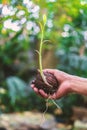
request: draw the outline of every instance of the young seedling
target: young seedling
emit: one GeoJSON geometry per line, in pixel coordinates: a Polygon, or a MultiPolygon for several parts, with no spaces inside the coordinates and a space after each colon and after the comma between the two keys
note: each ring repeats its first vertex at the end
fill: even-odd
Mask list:
{"type": "MultiPolygon", "coordinates": [[[[43,72],[42,61],[42,54],[43,44],[49,40],[44,40],[44,37],[45,27],[47,19],[46,15],[43,15],[43,24],[41,23],[39,23],[41,31],[41,37],[39,51],[37,51],[39,56],[39,73],[38,73],[34,82],[35,86],[39,89],[41,89],[45,91],[45,93],[49,94],[50,97],[50,94],[52,94],[57,91],[59,84],[59,83],[55,76],[51,73],[47,72],[43,72]]],[[[49,97],[48,98],[46,101],[46,109],[43,114],[43,122],[45,118],[45,116],[44,116],[48,108],[48,103],[49,97]]],[[[54,105],[56,105],[57,108],[60,108],[59,105],[57,105],[55,101],[51,99],[51,101],[52,101],[54,105]]]]}
{"type": "Polygon", "coordinates": [[[42,54],[43,44],[47,41],[49,40],[44,40],[45,27],[47,19],[46,15],[43,15],[43,23],[39,23],[41,31],[41,37],[39,51],[38,50],[39,58],[39,73],[37,75],[34,83],[37,88],[40,89],[44,90],[45,92],[45,93],[49,94],[49,95],[54,93],[54,91],[55,93],[58,88],[59,84],[59,83],[55,76],[51,73],[47,72],[43,72],[42,63],[42,54]]]}
{"type": "Polygon", "coordinates": [[[43,26],[40,22],[39,25],[40,23],[41,33],[41,38],[39,50],[39,65],[40,73],[44,82],[47,84],[48,84],[48,83],[45,76],[43,72],[42,63],[42,51],[44,40],[44,32],[47,19],[45,14],[44,16],[43,14],[43,26]]]}

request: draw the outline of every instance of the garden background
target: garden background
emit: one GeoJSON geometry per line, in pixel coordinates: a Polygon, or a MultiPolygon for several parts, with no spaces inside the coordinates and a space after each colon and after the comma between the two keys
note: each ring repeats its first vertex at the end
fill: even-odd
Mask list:
{"type": "MultiPolygon", "coordinates": [[[[44,40],[50,40],[50,42],[45,43],[43,47],[42,62],[43,60],[43,68],[54,68],[59,69],[66,72],[70,74],[77,75],[83,77],[87,77],[87,1],[85,0],[27,0],[0,0],[0,114],[7,113],[12,113],[28,111],[32,111],[42,112],[45,110],[46,104],[45,99],[42,98],[35,94],[35,92],[31,89],[30,85],[32,81],[35,77],[37,72],[38,66],[38,55],[35,51],[39,49],[41,34],[39,23],[40,21],[42,24],[42,18],[45,13],[47,17],[47,21],[45,29],[44,40]]],[[[49,104],[49,108],[47,112],[53,115],[57,120],[61,119],[63,122],[73,124],[74,119],[70,120],[73,115],[73,110],[74,112],[78,109],[81,108],[87,113],[86,109],[87,105],[87,97],[80,95],[74,94],[70,94],[61,99],[57,100],[56,103],[61,107],[62,111],[61,113],[51,101],[49,104]]],[[[79,118],[83,119],[82,116],[77,118],[79,121],[79,118]]],[[[87,117],[85,117],[85,118],[87,122],[87,117]]],[[[84,112],[79,112],[82,113],[84,112]]]]}

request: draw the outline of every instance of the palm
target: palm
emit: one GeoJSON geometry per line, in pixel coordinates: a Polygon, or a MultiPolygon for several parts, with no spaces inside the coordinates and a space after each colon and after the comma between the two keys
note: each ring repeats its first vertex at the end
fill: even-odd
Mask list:
{"type": "Polygon", "coordinates": [[[55,78],[56,77],[60,84],[60,86],[59,86],[57,91],[52,95],[51,94],[50,97],[49,96],[48,94],[46,94],[41,88],[40,90],[36,88],[36,87],[33,83],[31,86],[35,92],[45,98],[49,98],[47,97],[52,98],[50,99],[56,99],[61,97],[65,95],[69,92],[70,92],[70,84],[69,80],[70,76],[68,74],[58,70],[50,69],[46,69],[43,71],[47,71],[53,74],[54,74],[55,78]]]}

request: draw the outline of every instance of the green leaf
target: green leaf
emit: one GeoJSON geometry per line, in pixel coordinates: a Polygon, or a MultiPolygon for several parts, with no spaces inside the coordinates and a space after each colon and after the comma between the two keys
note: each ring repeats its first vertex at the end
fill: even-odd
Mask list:
{"type": "Polygon", "coordinates": [[[8,93],[11,99],[12,104],[14,104],[17,99],[22,99],[20,98],[26,97],[27,93],[26,95],[26,88],[27,86],[25,82],[19,78],[14,76],[10,76],[12,77],[8,77],[6,80],[7,85],[8,89],[8,93]]]}

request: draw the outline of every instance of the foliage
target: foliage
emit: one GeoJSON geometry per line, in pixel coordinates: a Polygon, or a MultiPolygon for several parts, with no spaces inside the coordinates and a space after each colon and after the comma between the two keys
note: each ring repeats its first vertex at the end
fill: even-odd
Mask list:
{"type": "MultiPolygon", "coordinates": [[[[13,2],[9,4],[8,2],[4,1],[3,0],[1,5],[0,3],[0,87],[1,90],[0,95],[0,101],[1,111],[7,112],[17,110],[21,110],[21,105],[17,105],[22,99],[22,107],[25,102],[24,99],[26,99],[29,93],[28,90],[26,93],[25,91],[27,87],[27,85],[26,85],[29,81],[30,80],[28,76],[26,79],[23,76],[24,72],[28,70],[28,73],[31,66],[31,70],[32,69],[34,65],[31,63],[33,63],[33,59],[31,59],[31,57],[33,58],[30,48],[32,48],[33,36],[33,35],[29,37],[30,32],[28,29],[29,22],[28,20],[30,19],[29,14],[28,7],[26,10],[26,6],[25,6],[22,1],[23,7],[22,5],[18,6],[20,4],[16,5],[17,4],[12,1],[13,2]],[[26,84],[21,78],[23,78],[28,82],[26,84]],[[2,87],[5,92],[6,93],[2,94],[2,87]],[[31,38],[32,39],[31,44],[29,40],[29,39],[31,38]],[[4,3],[5,2],[7,3],[4,3]],[[9,5],[6,5],[7,4],[9,5]],[[5,100],[6,99],[8,100],[5,100]]],[[[31,27],[31,29],[31,34],[33,31],[31,27]]],[[[16,0],[15,2],[17,2],[16,0]]]]}
{"type": "Polygon", "coordinates": [[[87,41],[86,37],[87,33],[86,31],[87,29],[87,19],[86,17],[87,13],[86,6],[87,6],[86,4],[82,4],[79,2],[78,1],[78,6],[75,6],[77,2],[76,0],[76,2],[72,2],[72,8],[71,12],[67,11],[68,14],[71,19],[72,19],[71,22],[67,23],[67,21],[63,26],[63,30],[62,35],[60,39],[61,44],[59,48],[56,53],[59,58],[60,62],[59,68],[72,74],[78,75],[86,77],[87,75],[86,65],[87,61],[86,55],[87,55],[86,51],[87,49],[86,43],[87,41]],[[74,14],[73,10],[75,10],[77,13],[74,14]],[[60,58],[61,56],[61,60],[60,58]]]}
{"type": "Polygon", "coordinates": [[[20,100],[22,97],[26,97],[27,96],[26,87],[27,86],[25,82],[16,77],[8,77],[6,80],[7,85],[8,89],[8,95],[9,95],[11,99],[11,103],[14,104],[16,100],[20,100]]]}

